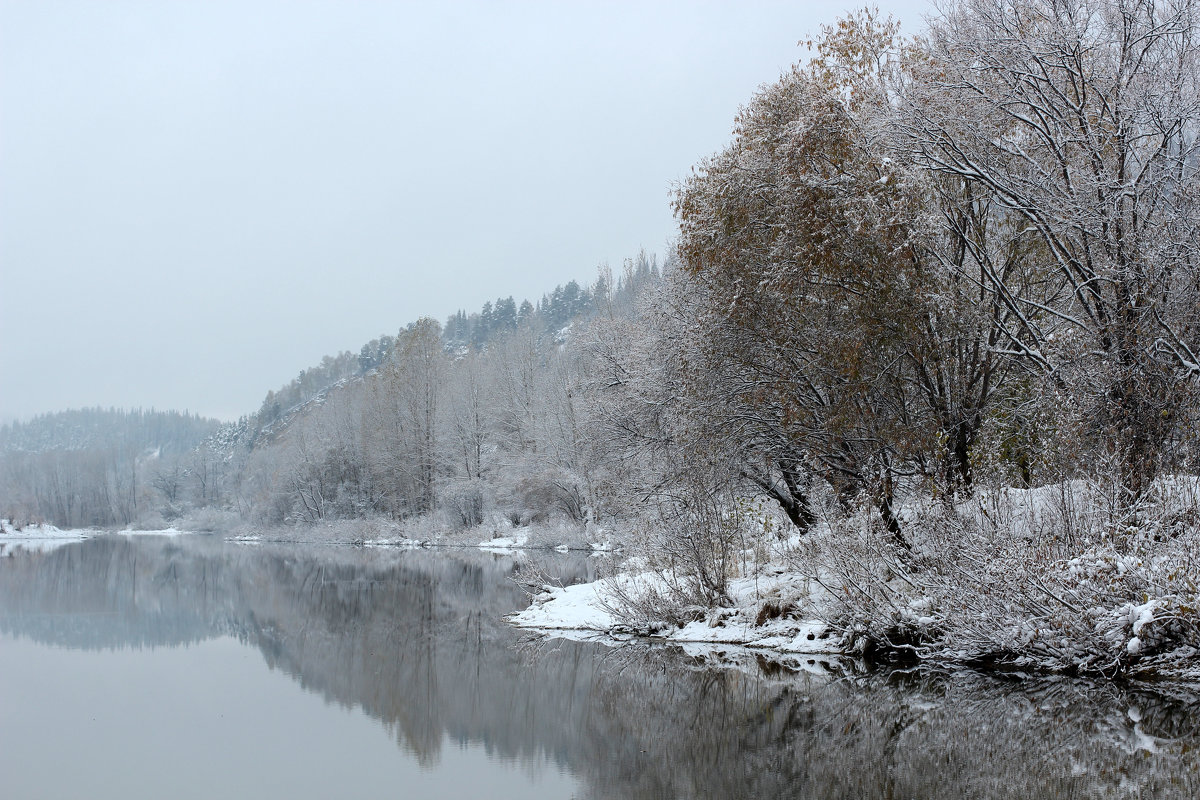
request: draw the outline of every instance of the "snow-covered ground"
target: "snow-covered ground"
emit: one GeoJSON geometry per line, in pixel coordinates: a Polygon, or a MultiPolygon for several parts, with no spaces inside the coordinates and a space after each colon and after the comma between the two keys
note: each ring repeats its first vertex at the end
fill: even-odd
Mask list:
{"type": "Polygon", "coordinates": [[[51,525],[25,525],[18,530],[7,520],[0,520],[0,555],[6,555],[18,548],[33,552],[46,552],[90,537],[94,532],[75,530],[63,530],[51,525]]]}
{"type": "Polygon", "coordinates": [[[619,549],[608,530],[592,525],[582,527],[574,523],[560,522],[515,526],[501,516],[483,524],[463,529],[449,529],[432,524],[426,517],[382,527],[363,535],[351,535],[349,540],[366,547],[459,547],[476,548],[487,552],[504,553],[519,550],[555,550],[559,552],[580,551],[607,553],[619,549]]]}
{"type": "Polygon", "coordinates": [[[589,584],[541,587],[529,608],[508,618],[512,624],[553,637],[619,640],[634,636],[669,642],[745,648],[778,656],[894,650],[938,662],[1110,677],[1121,675],[1200,682],[1200,623],[1193,567],[1200,555],[1200,479],[1194,476],[1162,476],[1148,497],[1136,524],[1115,518],[1118,509],[1103,487],[1078,481],[1035,488],[985,491],[949,510],[943,502],[907,505],[902,512],[912,549],[905,554],[864,514],[815,527],[805,538],[758,537],[736,568],[741,576],[729,580],[723,606],[705,611],[694,593],[678,591],[688,580],[647,570],[645,558],[629,559],[617,574],[589,584]]]}
{"type": "MultiPolygon", "coordinates": [[[[801,577],[782,574],[734,579],[728,587],[733,606],[712,610],[706,619],[693,621],[679,627],[657,630],[651,638],[678,644],[734,645],[753,650],[765,650],[781,654],[834,654],[840,652],[840,643],[822,620],[787,613],[776,616],[763,613],[763,609],[793,608],[796,599],[803,598],[810,601],[819,595],[801,577]]],[[[546,586],[527,609],[508,618],[515,626],[566,638],[621,636],[628,632],[611,609],[618,589],[644,589],[662,581],[656,573],[641,573],[636,575],[624,574],[588,583],[562,587],[546,586]]]]}
{"type": "Polygon", "coordinates": [[[136,536],[178,536],[187,532],[172,528],[153,530],[140,530],[126,529],[112,533],[87,529],[60,529],[50,524],[26,525],[18,529],[8,520],[0,520],[0,555],[10,554],[18,548],[32,552],[46,552],[96,536],[107,535],[136,536]]]}
{"type": "Polygon", "coordinates": [[[520,549],[528,546],[529,534],[526,530],[521,532],[514,531],[510,536],[499,536],[479,542],[478,547],[486,551],[501,551],[513,549],[520,549]]]}
{"type": "Polygon", "coordinates": [[[125,529],[115,532],[114,535],[129,536],[167,536],[169,537],[183,535],[191,532],[170,527],[172,528],[143,530],[139,529],[125,529]]]}
{"type": "Polygon", "coordinates": [[[523,550],[553,550],[561,552],[613,553],[622,548],[609,530],[593,525],[584,527],[574,523],[560,522],[514,526],[502,517],[477,526],[461,529],[448,528],[426,517],[398,522],[379,520],[338,520],[315,526],[283,526],[265,529],[239,528],[224,535],[226,541],[243,544],[293,543],[349,544],[370,548],[473,548],[500,554],[523,550]]]}

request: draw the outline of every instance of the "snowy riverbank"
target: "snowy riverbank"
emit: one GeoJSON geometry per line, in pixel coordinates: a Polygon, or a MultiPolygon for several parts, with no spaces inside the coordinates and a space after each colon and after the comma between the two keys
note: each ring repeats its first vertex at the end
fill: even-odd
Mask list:
{"type": "Polygon", "coordinates": [[[7,520],[0,520],[0,555],[8,555],[18,548],[33,552],[46,552],[90,537],[94,532],[77,530],[63,530],[51,525],[25,525],[18,529],[7,520]]]}
{"type": "MultiPolygon", "coordinates": [[[[810,654],[836,654],[842,651],[841,640],[824,620],[794,614],[795,598],[813,595],[805,579],[793,574],[781,574],[731,580],[729,585],[730,607],[714,609],[704,618],[678,626],[653,625],[639,632],[654,640],[682,644],[731,645],[785,655],[810,654]]],[[[661,576],[653,573],[635,574],[623,574],[589,583],[563,587],[546,586],[528,608],[507,618],[513,625],[555,636],[574,638],[627,635],[634,632],[615,610],[617,590],[640,592],[662,581],[661,576]]]]}
{"type": "Polygon", "coordinates": [[[74,543],[98,536],[112,535],[129,536],[178,536],[188,532],[173,528],[146,530],[125,529],[114,531],[109,531],[90,529],[61,529],[49,524],[33,524],[16,527],[8,520],[0,520],[0,555],[8,555],[19,549],[31,552],[47,552],[74,543]]]}
{"type": "Polygon", "coordinates": [[[510,617],[511,624],[551,636],[620,638],[634,635],[658,641],[736,646],[777,654],[829,653],[1019,672],[1200,682],[1200,594],[1193,565],[1200,563],[1200,480],[1193,476],[1166,476],[1157,481],[1133,521],[1116,520],[1099,486],[1077,481],[1036,488],[985,492],[953,505],[942,502],[911,503],[901,510],[910,545],[902,549],[869,512],[838,519],[785,542],[767,532],[780,530],[768,524],[744,526],[728,541],[706,540],[696,552],[724,552],[722,564],[733,572],[720,591],[705,575],[720,574],[711,560],[688,573],[686,559],[651,571],[645,558],[631,558],[618,573],[584,586],[535,586],[532,606],[510,617]]]}
{"type": "Polygon", "coordinates": [[[606,529],[596,526],[583,526],[569,522],[538,523],[516,527],[503,519],[492,520],[485,524],[463,528],[445,526],[425,516],[402,521],[375,519],[341,520],[312,525],[259,528],[240,526],[223,534],[227,541],[246,544],[267,543],[341,544],[368,547],[473,548],[500,553],[529,550],[569,552],[606,553],[620,549],[620,542],[606,529]]]}

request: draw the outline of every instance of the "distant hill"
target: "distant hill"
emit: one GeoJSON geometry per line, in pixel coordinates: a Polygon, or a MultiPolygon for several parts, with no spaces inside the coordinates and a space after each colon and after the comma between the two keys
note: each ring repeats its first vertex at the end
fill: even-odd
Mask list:
{"type": "MultiPolygon", "coordinates": [[[[615,278],[603,271],[592,285],[584,286],[573,280],[543,295],[536,305],[526,299],[518,305],[512,296],[484,303],[479,312],[459,311],[449,316],[441,330],[442,343],[448,352],[463,354],[470,350],[486,350],[493,341],[525,325],[561,345],[572,324],[587,319],[605,308],[629,306],[644,287],[658,280],[662,274],[656,256],[642,251],[636,258],[627,260],[621,273],[615,278]]],[[[229,424],[209,442],[209,447],[228,456],[238,447],[254,448],[263,436],[269,438],[315,402],[320,402],[329,391],[370,373],[385,364],[395,345],[396,336],[384,334],[364,344],[356,354],[346,350],[334,356],[325,355],[315,366],[301,371],[298,376],[279,389],[268,391],[259,409],[248,417],[229,424]]]]}
{"type": "Polygon", "coordinates": [[[583,456],[581,438],[563,439],[578,421],[572,410],[575,368],[569,342],[596,319],[631,316],[638,296],[662,276],[656,259],[643,253],[627,261],[616,279],[605,269],[590,286],[571,281],[534,302],[502,298],[484,304],[479,312],[456,311],[443,325],[427,317],[367,343],[358,350],[325,357],[279,389],[269,391],[258,409],[229,424],[181,412],[90,408],[53,413],[0,427],[0,517],[21,524],[49,521],[64,528],[162,525],[205,508],[271,524],[379,514],[399,517],[438,509],[436,488],[445,485],[450,505],[465,497],[462,518],[479,521],[484,497],[501,496],[515,518],[546,516],[553,505],[582,520],[584,506],[577,472],[583,456]],[[482,484],[494,476],[524,482],[517,486],[482,484]],[[413,392],[419,389],[442,399],[418,403],[413,392]],[[429,373],[412,372],[421,358],[429,373]]]}
{"type": "Polygon", "coordinates": [[[155,450],[165,454],[178,454],[188,452],[216,432],[222,424],[219,420],[205,418],[185,412],[85,408],[40,415],[27,422],[16,422],[0,427],[0,452],[15,453],[42,453],[54,451],[79,451],[100,449],[155,450]]]}

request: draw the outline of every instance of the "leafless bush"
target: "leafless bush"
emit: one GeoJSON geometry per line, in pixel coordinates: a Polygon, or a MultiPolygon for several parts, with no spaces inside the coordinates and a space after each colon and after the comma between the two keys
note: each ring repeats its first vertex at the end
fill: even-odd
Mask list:
{"type": "Polygon", "coordinates": [[[174,525],[181,530],[192,532],[230,533],[243,525],[242,517],[236,512],[207,507],[194,510],[176,520],[174,525]]]}
{"type": "Polygon", "coordinates": [[[588,548],[585,525],[566,519],[556,521],[527,525],[523,529],[527,534],[526,547],[533,549],[542,549],[567,548],[573,550],[582,550],[588,548]]]}
{"type": "Polygon", "coordinates": [[[10,512],[7,519],[8,525],[13,531],[18,532],[23,530],[27,527],[34,527],[45,524],[45,520],[35,514],[28,513],[27,511],[22,510],[18,512],[10,512]]]}
{"type": "Polygon", "coordinates": [[[866,655],[901,656],[1072,673],[1112,675],[1167,670],[1192,648],[1200,648],[1200,598],[1196,568],[1200,563],[1200,528],[1195,515],[1196,480],[1163,479],[1139,510],[1139,526],[1118,524],[1105,505],[1105,486],[1081,482],[1027,491],[1008,490],[951,508],[939,503],[912,510],[908,526],[915,538],[912,553],[897,552],[880,532],[851,520],[835,526],[820,543],[797,555],[837,599],[834,623],[843,629],[851,648],[866,655]]]}
{"type": "Polygon", "coordinates": [[[551,587],[563,587],[564,583],[550,572],[543,564],[531,559],[527,559],[520,562],[509,579],[518,586],[531,598],[536,597],[551,587]]]}
{"type": "Polygon", "coordinates": [[[686,575],[682,578],[666,570],[616,576],[607,582],[599,595],[599,605],[619,622],[619,627],[638,634],[651,635],[682,626],[689,622],[704,618],[710,608],[703,594],[697,592],[697,584],[686,575]]]}
{"type": "Polygon", "coordinates": [[[442,493],[441,503],[449,525],[461,529],[481,525],[484,520],[484,496],[481,481],[459,481],[445,488],[442,493]]]}
{"type": "Polygon", "coordinates": [[[641,544],[631,563],[645,568],[641,573],[610,581],[603,600],[607,610],[632,631],[650,632],[704,618],[715,608],[733,605],[728,586],[729,579],[746,574],[767,557],[762,539],[771,535],[773,521],[766,519],[756,504],[734,495],[696,470],[681,477],[672,494],[661,498],[633,538],[641,544]]]}
{"type": "Polygon", "coordinates": [[[363,544],[374,541],[393,539],[399,535],[399,528],[394,522],[386,518],[376,516],[337,521],[325,525],[321,528],[332,541],[346,541],[356,544],[363,544]]]}

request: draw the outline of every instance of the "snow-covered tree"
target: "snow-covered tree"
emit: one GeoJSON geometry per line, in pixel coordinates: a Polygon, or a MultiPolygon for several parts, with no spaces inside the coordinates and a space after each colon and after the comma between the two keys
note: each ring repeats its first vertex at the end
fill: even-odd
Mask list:
{"type": "Polygon", "coordinates": [[[809,524],[807,486],[816,475],[849,501],[864,493],[872,497],[891,532],[903,542],[894,507],[897,478],[917,471],[937,432],[913,398],[913,355],[925,346],[927,310],[936,292],[936,279],[921,257],[921,229],[926,212],[918,177],[895,160],[887,82],[895,30],[867,16],[828,33],[817,62],[795,69],[761,92],[738,115],[733,143],[703,163],[679,191],[675,208],[680,219],[681,305],[689,319],[680,357],[689,369],[684,374],[696,413],[709,420],[705,436],[720,437],[742,452],[742,475],[778,499],[798,526],[809,524]]]}
{"type": "Polygon", "coordinates": [[[1200,370],[1200,173],[1200,7],[1192,0],[960,0],[934,20],[906,91],[907,127],[922,166],[979,192],[1018,228],[1036,233],[1041,246],[1024,252],[1023,281],[1013,282],[1005,264],[984,262],[982,289],[993,293],[1012,320],[997,348],[1038,366],[1064,395],[1081,403],[1092,423],[1086,433],[1116,462],[1129,505],[1141,498],[1157,471],[1171,458],[1172,439],[1192,411],[1200,370]]]}

